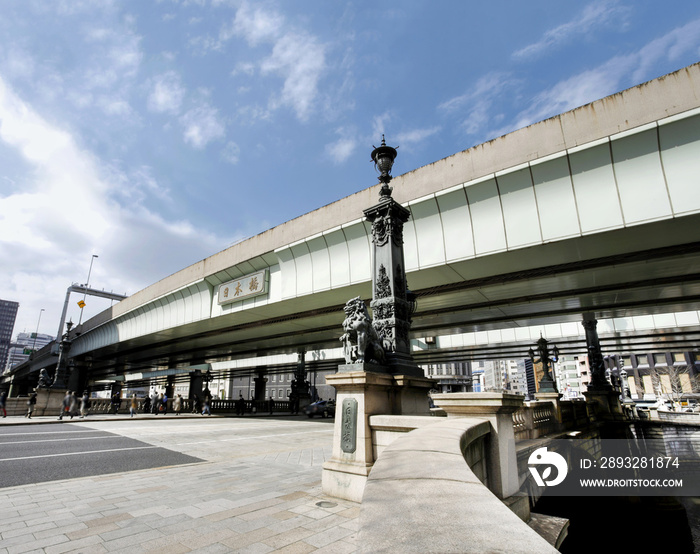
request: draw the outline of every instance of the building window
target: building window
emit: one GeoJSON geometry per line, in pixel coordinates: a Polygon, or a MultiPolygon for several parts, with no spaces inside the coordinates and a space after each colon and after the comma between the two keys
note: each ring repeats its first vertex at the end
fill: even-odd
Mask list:
{"type": "Polygon", "coordinates": [[[646,355],[638,355],[637,357],[637,361],[638,365],[648,365],[648,356],[646,355]]]}
{"type": "Polygon", "coordinates": [[[673,353],[672,355],[674,363],[686,363],[686,361],[684,353],[673,353]]]}
{"type": "Polygon", "coordinates": [[[654,364],[657,365],[667,365],[666,355],[664,354],[654,354],[653,356],[654,364]]]}

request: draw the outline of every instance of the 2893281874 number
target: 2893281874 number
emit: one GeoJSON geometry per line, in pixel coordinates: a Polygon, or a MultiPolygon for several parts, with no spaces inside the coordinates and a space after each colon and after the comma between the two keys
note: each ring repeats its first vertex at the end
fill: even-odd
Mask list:
{"type": "Polygon", "coordinates": [[[616,457],[604,457],[600,458],[599,468],[604,469],[663,469],[672,467],[678,469],[680,464],[678,458],[679,457],[661,456],[637,457],[620,456],[616,457]]]}

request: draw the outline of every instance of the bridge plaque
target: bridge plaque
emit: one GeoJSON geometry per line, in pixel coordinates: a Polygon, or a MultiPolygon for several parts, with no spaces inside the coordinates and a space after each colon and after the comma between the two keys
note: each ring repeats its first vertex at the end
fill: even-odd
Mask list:
{"type": "Polygon", "coordinates": [[[357,423],[357,400],[350,398],[346,398],[342,404],[341,437],[341,448],[344,453],[354,453],[356,449],[357,423]]]}
{"type": "Polygon", "coordinates": [[[221,284],[218,291],[218,304],[222,305],[261,295],[266,293],[268,289],[268,270],[264,270],[255,273],[247,275],[231,281],[221,284]]]}

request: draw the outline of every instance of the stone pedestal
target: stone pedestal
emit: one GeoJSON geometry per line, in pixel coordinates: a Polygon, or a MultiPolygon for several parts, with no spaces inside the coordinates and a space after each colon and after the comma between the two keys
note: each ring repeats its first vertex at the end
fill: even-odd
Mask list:
{"type": "Polygon", "coordinates": [[[596,413],[604,418],[619,419],[624,419],[624,412],[621,405],[618,392],[611,390],[589,390],[583,393],[588,403],[594,404],[596,413]]]}
{"type": "Polygon", "coordinates": [[[66,389],[53,389],[55,388],[45,389],[36,389],[37,395],[37,401],[35,406],[33,416],[49,416],[54,415],[57,417],[63,412],[63,400],[67,391],[66,389]]]}
{"type": "Polygon", "coordinates": [[[395,415],[430,415],[427,392],[434,386],[434,381],[424,377],[393,375],[382,371],[383,367],[370,364],[349,364],[340,366],[337,374],[326,376],[326,382],[336,388],[336,412],[332,458],[324,464],[322,478],[323,492],[328,495],[357,502],[361,501],[366,481],[374,461],[372,433],[369,423],[369,416],[378,414],[395,415]]]}
{"type": "Polygon", "coordinates": [[[523,406],[524,396],[504,393],[445,393],[432,395],[433,401],[447,413],[447,417],[478,417],[487,419],[491,422],[493,440],[489,440],[488,463],[488,477],[489,489],[501,499],[504,500],[517,494],[520,489],[512,414],[523,406]]]}

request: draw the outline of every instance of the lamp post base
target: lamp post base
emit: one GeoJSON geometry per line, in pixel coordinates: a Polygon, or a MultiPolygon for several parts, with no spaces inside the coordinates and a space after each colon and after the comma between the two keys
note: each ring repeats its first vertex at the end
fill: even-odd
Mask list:
{"type": "Polygon", "coordinates": [[[336,414],[332,458],[323,465],[322,485],[324,494],[357,502],[361,501],[365,483],[375,460],[375,450],[370,420],[370,415],[430,415],[428,392],[436,382],[423,376],[394,375],[388,372],[386,367],[373,364],[346,364],[339,366],[337,374],[326,376],[326,382],[336,388],[336,414]]]}

